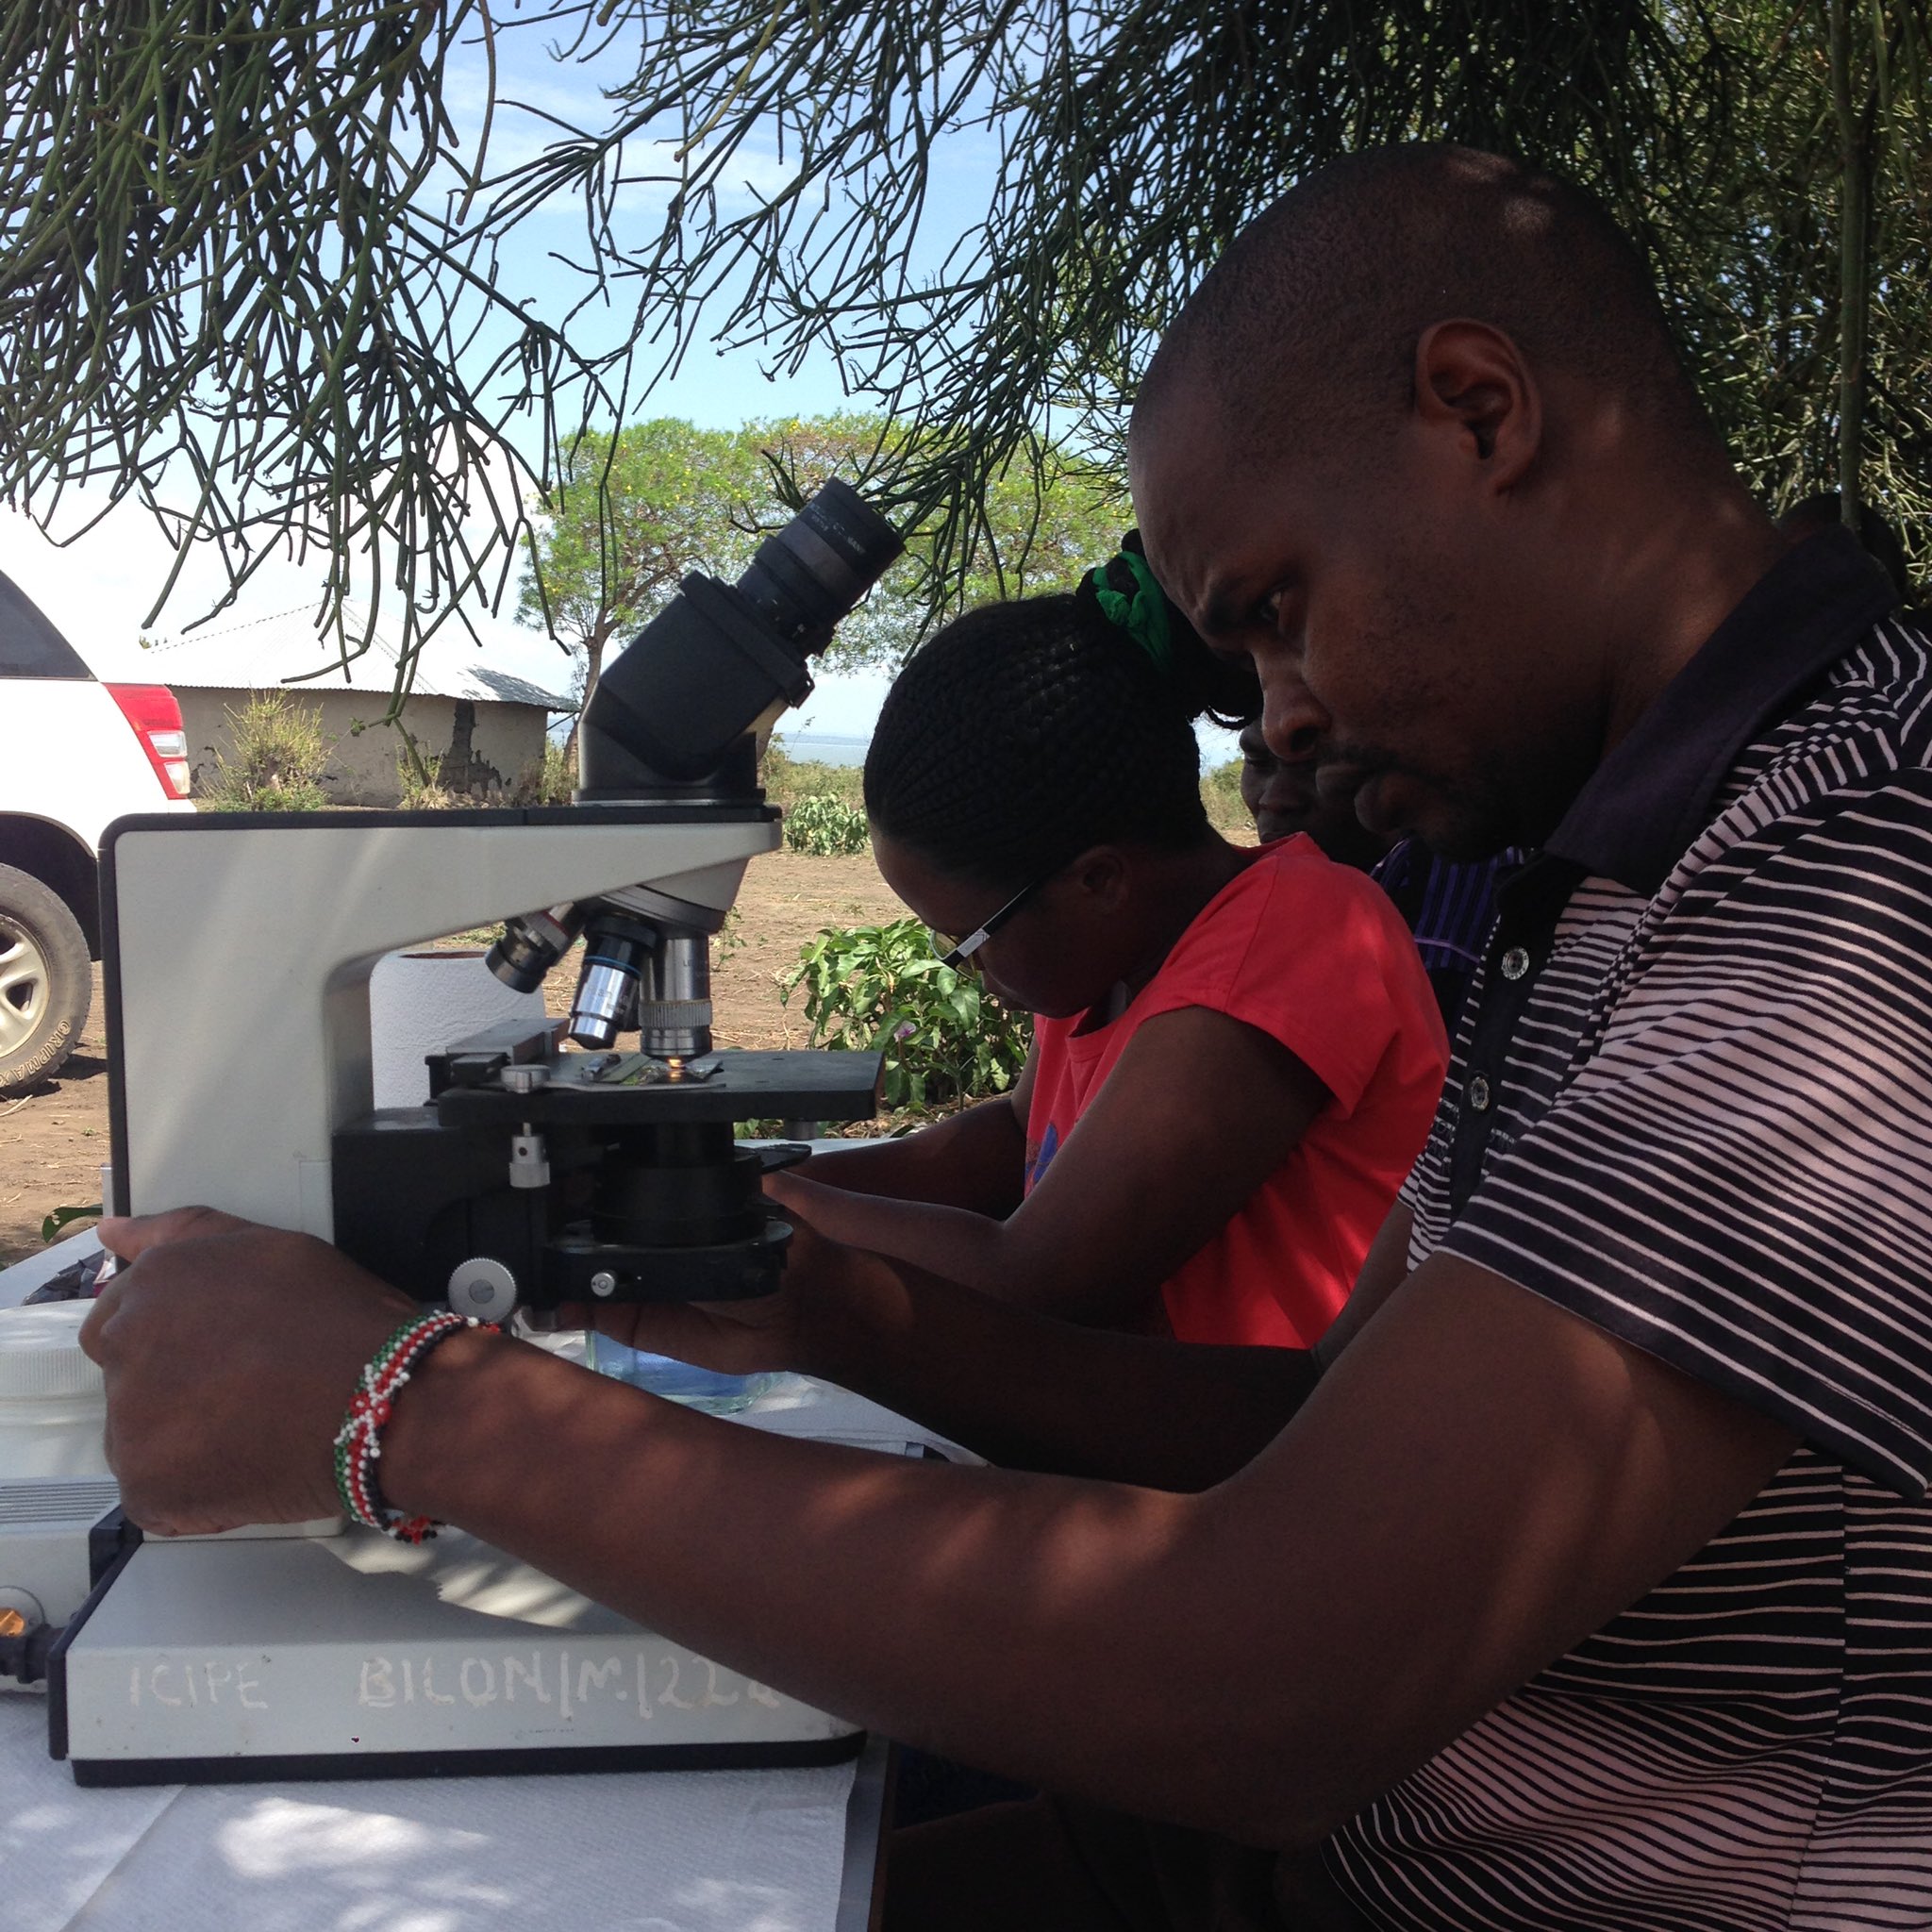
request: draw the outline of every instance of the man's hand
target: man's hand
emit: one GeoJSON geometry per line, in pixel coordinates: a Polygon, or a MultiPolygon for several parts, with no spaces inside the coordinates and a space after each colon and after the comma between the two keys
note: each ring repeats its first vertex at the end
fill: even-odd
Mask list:
{"type": "Polygon", "coordinates": [[[81,1332],[82,1346],[104,1369],[108,1400],[107,1453],[128,1515],[142,1527],[164,1534],[205,1533],[254,1523],[302,1521],[337,1513],[331,1446],[360,1371],[393,1327],[418,1311],[415,1304],[317,1241],[192,1207],[155,1216],[104,1221],[100,1240],[125,1265],[106,1285],[81,1332]]]}
{"type": "MultiPolygon", "coordinates": [[[[798,1213],[787,1216],[793,1229],[777,1291],[768,1296],[715,1303],[573,1304],[560,1310],[564,1324],[589,1326],[625,1345],[678,1358],[721,1373],[745,1374],[775,1370],[820,1373],[828,1367],[826,1329],[852,1320],[856,1308],[891,1285],[888,1264],[822,1237],[798,1213]]],[[[813,1188],[813,1194],[838,1191],[813,1188]]]]}

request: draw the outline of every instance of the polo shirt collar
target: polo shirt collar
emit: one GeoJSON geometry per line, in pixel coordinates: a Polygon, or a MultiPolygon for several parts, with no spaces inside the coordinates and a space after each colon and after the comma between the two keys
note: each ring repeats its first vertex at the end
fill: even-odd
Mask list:
{"type": "Polygon", "coordinates": [[[1900,599],[1885,574],[1846,528],[1833,528],[1792,548],[1753,587],[1591,774],[1542,850],[1647,896],[1654,895],[1706,824],[1718,789],[1746,745],[1900,599]]]}

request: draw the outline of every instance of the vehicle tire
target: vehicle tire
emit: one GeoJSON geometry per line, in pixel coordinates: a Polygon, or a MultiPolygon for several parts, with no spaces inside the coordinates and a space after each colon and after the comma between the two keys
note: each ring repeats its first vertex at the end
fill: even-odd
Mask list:
{"type": "Polygon", "coordinates": [[[56,1074],[79,1040],[91,1006],[92,979],[88,944],[78,923],[61,898],[35,876],[9,866],[0,865],[0,1099],[29,1091],[56,1074]]]}

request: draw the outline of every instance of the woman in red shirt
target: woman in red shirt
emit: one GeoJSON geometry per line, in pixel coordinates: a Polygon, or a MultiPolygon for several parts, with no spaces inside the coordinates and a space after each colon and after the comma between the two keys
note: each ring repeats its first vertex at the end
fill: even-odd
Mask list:
{"type": "Polygon", "coordinates": [[[1257,709],[1246,671],[1212,658],[1128,550],[1067,595],[987,607],[957,621],[911,658],[890,692],[866,762],[865,799],[882,874],[937,937],[935,943],[1008,1004],[1034,1011],[1035,1045],[1016,1088],[911,1137],[823,1156],[769,1184],[783,1205],[825,1234],[1049,1313],[1208,1342],[1312,1345],[1345,1301],[1367,1248],[1428,1131],[1447,1056],[1438,1008],[1407,926],[1379,889],[1298,835],[1257,849],[1231,846],[1210,826],[1201,801],[1193,718],[1257,709]]]}

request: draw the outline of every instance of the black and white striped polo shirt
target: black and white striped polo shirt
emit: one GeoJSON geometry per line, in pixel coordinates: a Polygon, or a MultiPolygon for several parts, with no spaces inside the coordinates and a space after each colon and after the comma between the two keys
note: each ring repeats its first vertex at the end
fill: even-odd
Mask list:
{"type": "Polygon", "coordinates": [[[1541,857],[1507,885],[1433,1133],[1407,1190],[1416,1219],[1412,1262],[1441,1248],[1464,1257],[1792,1425],[1805,1444],[1747,1510],[1684,1569],[1541,1674],[1337,1835],[1328,1853],[1338,1879],[1375,1924],[1389,1927],[1705,1932],[1932,1925],[1932,625],[1891,611],[1891,590],[1843,532],[1790,552],[1726,621],[1598,770],[1541,857]]]}

